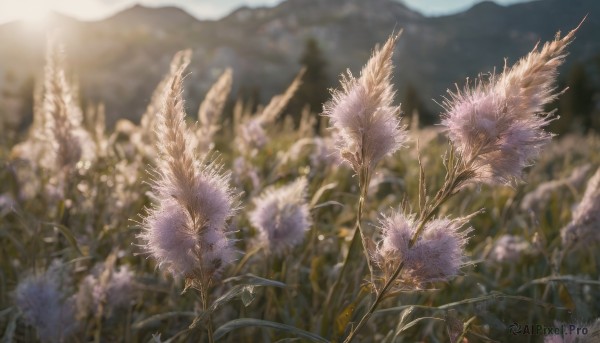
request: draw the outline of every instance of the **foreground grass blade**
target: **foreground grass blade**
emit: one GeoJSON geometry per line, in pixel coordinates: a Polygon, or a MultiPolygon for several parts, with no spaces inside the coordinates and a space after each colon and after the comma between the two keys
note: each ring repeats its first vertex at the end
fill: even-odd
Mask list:
{"type": "Polygon", "coordinates": [[[192,318],[198,315],[194,312],[168,312],[164,313],[161,313],[142,320],[137,322],[133,324],[132,329],[136,330],[140,330],[157,324],[161,321],[172,318],[177,317],[190,317],[192,318]]]}
{"type": "Polygon", "coordinates": [[[257,319],[247,318],[242,318],[240,319],[233,320],[219,327],[214,333],[214,338],[217,340],[221,339],[228,333],[234,330],[246,327],[260,327],[274,329],[280,331],[286,332],[311,341],[314,342],[320,342],[327,343],[329,341],[317,335],[290,325],[257,319]]]}
{"type": "Polygon", "coordinates": [[[85,256],[85,255],[79,246],[77,240],[72,232],[69,228],[64,225],[56,223],[45,223],[43,224],[48,225],[54,227],[60,231],[62,235],[66,238],[69,243],[80,255],[85,256]]]}

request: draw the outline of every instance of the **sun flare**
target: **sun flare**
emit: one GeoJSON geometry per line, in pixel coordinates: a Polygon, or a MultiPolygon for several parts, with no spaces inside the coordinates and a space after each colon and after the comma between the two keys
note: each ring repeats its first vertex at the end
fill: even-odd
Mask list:
{"type": "Polygon", "coordinates": [[[43,21],[52,8],[49,2],[42,0],[26,0],[22,1],[16,1],[9,4],[1,5],[0,7],[4,13],[16,20],[22,20],[31,23],[38,23],[43,21]]]}

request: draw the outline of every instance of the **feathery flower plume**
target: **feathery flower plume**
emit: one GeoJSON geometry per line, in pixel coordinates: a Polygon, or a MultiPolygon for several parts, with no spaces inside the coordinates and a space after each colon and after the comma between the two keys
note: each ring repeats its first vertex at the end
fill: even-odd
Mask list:
{"type": "Polygon", "coordinates": [[[52,163],[42,163],[43,160],[48,158],[47,149],[46,128],[46,115],[43,108],[44,98],[44,86],[42,82],[36,82],[34,87],[33,100],[34,98],[33,109],[33,116],[27,139],[24,141],[15,145],[11,151],[11,158],[14,159],[27,160],[33,169],[52,163]]]}
{"type": "Polygon", "coordinates": [[[208,151],[213,143],[213,136],[220,128],[219,123],[219,119],[223,111],[224,106],[231,89],[232,81],[232,71],[228,67],[210,89],[199,108],[198,114],[199,126],[196,133],[198,140],[198,145],[199,151],[203,152],[208,151]]]}
{"type": "Polygon", "coordinates": [[[45,72],[45,86],[44,107],[47,117],[47,130],[53,139],[55,159],[56,166],[59,170],[66,167],[73,166],[79,161],[82,153],[80,143],[73,133],[74,128],[81,122],[81,114],[72,102],[72,95],[65,76],[63,67],[62,69],[64,56],[60,49],[53,42],[49,42],[47,48],[45,72]]]}
{"type": "Polygon", "coordinates": [[[238,156],[233,162],[232,169],[233,177],[233,181],[235,185],[239,188],[243,188],[245,182],[249,181],[252,186],[251,188],[255,190],[260,188],[260,182],[261,184],[258,168],[255,166],[243,156],[238,156]]]}
{"type": "Polygon", "coordinates": [[[65,175],[71,172],[80,160],[93,160],[95,149],[88,133],[82,126],[82,114],[76,103],[75,93],[66,78],[63,48],[51,38],[47,43],[46,56],[46,63],[44,71],[44,83],[36,84],[34,95],[34,114],[32,126],[27,140],[15,146],[11,153],[14,158],[27,160],[32,169],[42,168],[54,171],[51,183],[53,193],[62,194],[65,175]]]}
{"type": "Polygon", "coordinates": [[[524,238],[520,236],[510,235],[502,235],[495,243],[492,251],[490,256],[494,261],[502,263],[505,262],[511,263],[518,262],[521,258],[524,255],[531,251],[531,245],[524,238]]]}
{"type": "Polygon", "coordinates": [[[541,183],[532,191],[528,193],[524,196],[520,206],[521,210],[526,211],[532,210],[539,211],[545,208],[552,195],[556,193],[560,188],[567,187],[573,187],[578,188],[585,180],[585,176],[591,170],[591,165],[587,164],[574,169],[568,177],[557,180],[552,180],[541,183]]]}
{"type": "Polygon", "coordinates": [[[317,136],[313,138],[313,144],[314,146],[313,151],[310,156],[310,162],[311,166],[317,168],[317,167],[336,166],[342,163],[340,158],[335,149],[334,138],[332,137],[323,137],[317,136]]]}
{"type": "Polygon", "coordinates": [[[391,84],[392,72],[392,56],[395,44],[400,35],[392,35],[381,49],[375,50],[372,57],[363,68],[359,78],[355,79],[349,71],[347,75],[342,75],[341,85],[343,89],[332,91],[332,100],[324,104],[324,114],[330,118],[332,127],[339,133],[337,143],[341,158],[349,163],[357,173],[361,167],[373,168],[384,157],[397,151],[408,138],[404,128],[400,126],[399,117],[400,108],[393,105],[394,91],[391,84]]]}
{"type": "Polygon", "coordinates": [[[110,145],[109,140],[106,135],[106,118],[105,107],[103,103],[96,105],[88,105],[86,112],[85,110],[84,126],[94,144],[96,156],[107,156],[110,145]]]}
{"type": "Polygon", "coordinates": [[[45,74],[45,89],[43,105],[45,116],[46,136],[51,138],[53,164],[51,168],[58,170],[70,170],[81,160],[92,160],[94,156],[94,148],[89,134],[82,126],[82,112],[76,103],[76,95],[66,78],[64,66],[64,53],[61,46],[50,40],[47,47],[45,74]]]}
{"type": "Polygon", "coordinates": [[[112,266],[99,269],[99,273],[87,275],[81,283],[77,295],[77,306],[81,316],[85,316],[89,313],[99,313],[101,305],[102,307],[102,312],[109,316],[113,314],[117,309],[129,306],[134,294],[134,273],[126,266],[121,266],[115,271],[112,266]]]}
{"type": "Polygon", "coordinates": [[[277,153],[277,157],[281,166],[291,162],[296,161],[303,157],[303,153],[306,147],[313,144],[313,139],[308,137],[304,137],[297,140],[289,147],[287,151],[280,151],[277,153]]]}
{"type": "Polygon", "coordinates": [[[296,92],[300,86],[302,82],[302,78],[306,70],[305,68],[302,68],[295,77],[284,93],[279,95],[274,96],[266,107],[262,111],[259,116],[260,122],[264,124],[274,122],[283,111],[296,92]]]}
{"type": "Polygon", "coordinates": [[[158,204],[150,210],[144,221],[144,231],[139,235],[145,243],[145,249],[158,260],[160,266],[164,266],[175,275],[181,275],[197,280],[206,285],[215,278],[219,271],[234,259],[235,251],[232,240],[227,237],[227,221],[233,214],[235,197],[229,186],[230,173],[224,173],[219,163],[195,160],[192,132],[186,127],[183,101],[181,97],[183,72],[188,63],[183,63],[167,84],[164,105],[157,117],[157,136],[159,156],[155,178],[152,188],[158,204]]]}
{"type": "Polygon", "coordinates": [[[283,111],[301,84],[302,75],[303,77],[305,70],[303,67],[283,94],[277,95],[273,97],[267,106],[263,109],[255,117],[237,118],[242,121],[236,130],[237,134],[235,142],[237,148],[245,155],[252,155],[256,154],[258,150],[268,143],[268,137],[265,128],[276,121],[283,111]]]}
{"type": "Polygon", "coordinates": [[[552,135],[543,129],[553,118],[543,113],[543,106],[554,100],[558,95],[554,85],[558,68],[563,62],[566,55],[565,49],[573,40],[577,28],[562,38],[557,34],[556,39],[545,44],[540,51],[536,48],[512,67],[506,67],[500,76],[492,75],[488,81],[480,77],[472,90],[467,86],[464,91],[449,92],[450,96],[443,101],[444,113],[442,123],[448,133],[450,139],[466,163],[470,163],[475,173],[475,180],[491,184],[508,184],[521,178],[523,168],[529,165],[538,155],[542,147],[551,140],[552,135]]]}
{"type": "Polygon", "coordinates": [[[65,295],[61,292],[61,284],[58,275],[52,272],[52,268],[45,273],[37,276],[30,276],[22,280],[18,285],[15,291],[14,298],[16,305],[23,314],[26,321],[36,329],[39,337],[44,342],[62,342],[70,336],[75,331],[77,324],[75,317],[75,308],[73,299],[67,299],[65,295]]]}
{"type": "Polygon", "coordinates": [[[276,255],[280,255],[290,248],[294,247],[303,241],[305,233],[309,228],[311,224],[311,220],[306,195],[307,182],[306,178],[300,178],[292,183],[278,188],[269,188],[264,191],[259,198],[254,200],[255,208],[249,215],[250,222],[259,232],[258,242],[276,255]]]}
{"type": "Polygon", "coordinates": [[[446,280],[457,275],[465,260],[464,248],[467,241],[467,235],[473,228],[462,229],[467,222],[466,218],[452,220],[445,218],[431,220],[426,224],[423,232],[419,237],[414,245],[409,250],[409,243],[416,229],[417,224],[413,216],[407,216],[398,212],[388,216],[384,216],[380,221],[380,228],[382,232],[382,237],[375,254],[375,260],[383,271],[386,278],[391,277],[399,264],[404,260],[404,267],[398,278],[403,284],[411,284],[418,287],[425,283],[446,280]]]}
{"type": "Polygon", "coordinates": [[[573,213],[572,221],[566,227],[561,230],[561,237],[564,245],[577,244],[583,244],[590,245],[600,242],[600,167],[588,182],[583,198],[573,213]]]}
{"type": "Polygon", "coordinates": [[[153,92],[149,103],[140,121],[140,125],[141,131],[136,133],[132,138],[138,149],[145,155],[152,158],[156,157],[153,147],[156,140],[155,131],[158,114],[163,107],[164,97],[167,92],[166,88],[169,86],[169,81],[173,79],[176,72],[184,66],[186,66],[190,63],[191,55],[191,50],[183,50],[174,55],[170,63],[168,72],[159,83],[153,92]]]}

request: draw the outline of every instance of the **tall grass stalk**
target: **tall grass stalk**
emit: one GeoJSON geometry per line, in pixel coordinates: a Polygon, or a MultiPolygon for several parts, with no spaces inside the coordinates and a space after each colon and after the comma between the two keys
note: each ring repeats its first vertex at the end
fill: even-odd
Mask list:
{"type": "MultiPolygon", "coordinates": [[[[412,249],[438,208],[464,186],[472,182],[505,183],[512,178],[519,178],[525,163],[529,162],[539,151],[543,142],[552,136],[542,129],[550,121],[538,116],[544,105],[556,97],[554,85],[558,66],[564,61],[564,49],[574,38],[577,27],[562,38],[558,34],[554,41],[545,44],[538,53],[537,46],[530,54],[511,68],[505,68],[504,72],[498,79],[492,78],[488,84],[481,80],[474,91],[467,90],[453,95],[445,104],[447,112],[443,123],[447,128],[452,144],[445,164],[447,172],[443,186],[431,201],[425,203],[419,214],[417,227],[408,245],[408,250],[412,249]],[[488,102],[490,96],[493,100],[488,102]]],[[[406,265],[403,258],[383,287],[366,313],[360,320],[356,327],[352,329],[345,342],[350,342],[363,327],[381,302],[406,265]]],[[[420,194],[424,192],[425,186],[423,177],[419,184],[420,194]]]]}

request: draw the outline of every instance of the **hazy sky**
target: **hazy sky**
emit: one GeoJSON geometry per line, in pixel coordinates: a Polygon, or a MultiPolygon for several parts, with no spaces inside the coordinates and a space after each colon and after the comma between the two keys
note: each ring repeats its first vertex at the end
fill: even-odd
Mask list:
{"type": "MultiPolygon", "coordinates": [[[[217,19],[227,14],[236,8],[244,5],[251,6],[271,6],[283,0],[0,0],[0,23],[17,19],[36,20],[42,18],[44,13],[50,10],[57,11],[77,18],[86,20],[101,19],[136,3],[152,6],[164,6],[173,5],[181,7],[197,17],[205,19],[217,19]]],[[[482,0],[402,0],[406,5],[426,15],[438,15],[459,12],[482,0]]],[[[509,4],[528,0],[494,0],[499,4],[509,4]]]]}

